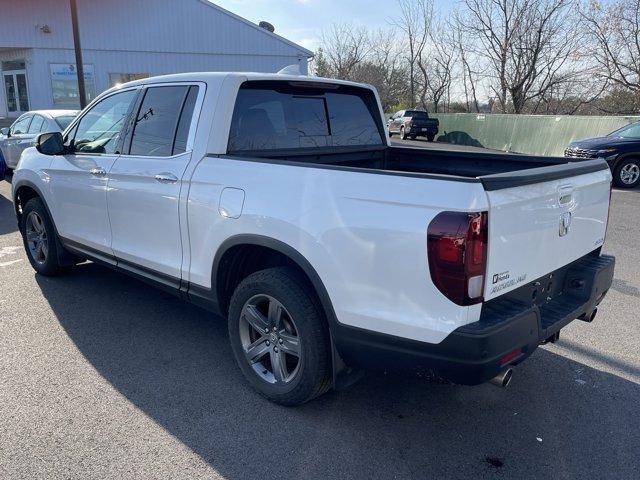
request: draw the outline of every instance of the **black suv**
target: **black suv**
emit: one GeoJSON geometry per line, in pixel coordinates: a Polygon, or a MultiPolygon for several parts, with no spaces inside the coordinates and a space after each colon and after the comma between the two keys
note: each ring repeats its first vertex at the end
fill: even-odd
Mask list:
{"type": "Polygon", "coordinates": [[[426,111],[418,110],[402,110],[395,113],[388,121],[387,125],[390,137],[394,133],[398,133],[401,139],[411,138],[412,140],[419,136],[427,137],[428,141],[433,141],[438,132],[439,124],[438,119],[430,118],[426,111]]]}
{"type": "Polygon", "coordinates": [[[604,158],[611,168],[615,185],[622,188],[632,188],[640,184],[640,122],[636,122],[619,129],[603,137],[598,137],[571,142],[564,152],[564,157],[583,158],[604,158]]]}

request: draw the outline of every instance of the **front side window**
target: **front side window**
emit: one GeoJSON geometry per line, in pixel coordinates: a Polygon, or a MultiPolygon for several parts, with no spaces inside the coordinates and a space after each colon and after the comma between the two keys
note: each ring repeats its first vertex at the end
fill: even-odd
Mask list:
{"type": "Polygon", "coordinates": [[[113,154],[116,150],[119,139],[127,117],[128,112],[137,92],[136,90],[130,90],[112,95],[102,100],[91,108],[81,119],[76,126],[72,140],[74,151],[82,153],[90,153],[113,154]]]}
{"type": "Polygon", "coordinates": [[[11,135],[24,134],[28,132],[29,127],[32,117],[31,115],[19,118],[11,127],[10,131],[11,135]]]}
{"type": "Polygon", "coordinates": [[[45,121],[44,117],[43,117],[39,115],[35,115],[29,127],[28,133],[31,134],[36,134],[41,132],[42,130],[43,125],[45,121]]]}
{"type": "Polygon", "coordinates": [[[172,156],[178,124],[190,87],[186,86],[165,86],[148,88],[143,101],[137,114],[133,131],[129,155],[150,156],[172,156]]]}
{"type": "Polygon", "coordinates": [[[252,151],[328,147],[383,145],[383,139],[376,121],[379,115],[377,103],[372,92],[366,89],[340,85],[297,82],[274,82],[257,81],[244,83],[239,90],[232,120],[228,146],[228,152],[248,152],[252,151]]]}

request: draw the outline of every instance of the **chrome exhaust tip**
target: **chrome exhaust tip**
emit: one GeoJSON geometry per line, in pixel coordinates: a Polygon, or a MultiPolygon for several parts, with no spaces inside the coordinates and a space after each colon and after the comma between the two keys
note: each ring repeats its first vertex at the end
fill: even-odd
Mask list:
{"type": "Polygon", "coordinates": [[[513,368],[508,368],[503,371],[490,380],[489,379],[489,383],[498,387],[505,388],[508,386],[511,381],[513,374],[513,368]]]}

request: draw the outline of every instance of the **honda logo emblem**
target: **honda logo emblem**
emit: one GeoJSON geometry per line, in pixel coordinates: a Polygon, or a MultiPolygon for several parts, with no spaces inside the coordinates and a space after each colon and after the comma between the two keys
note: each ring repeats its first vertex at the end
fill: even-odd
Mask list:
{"type": "Polygon", "coordinates": [[[572,220],[572,216],[571,212],[565,212],[560,216],[559,229],[559,236],[565,236],[568,232],[570,228],[572,220]]]}

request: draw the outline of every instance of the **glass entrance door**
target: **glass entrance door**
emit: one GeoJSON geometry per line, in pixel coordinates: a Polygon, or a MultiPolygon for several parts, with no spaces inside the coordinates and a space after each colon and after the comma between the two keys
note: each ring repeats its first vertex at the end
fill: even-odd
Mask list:
{"type": "Polygon", "coordinates": [[[26,71],[6,71],[2,73],[7,105],[7,110],[10,116],[17,116],[25,112],[29,111],[29,102],[26,78],[26,71]]]}

